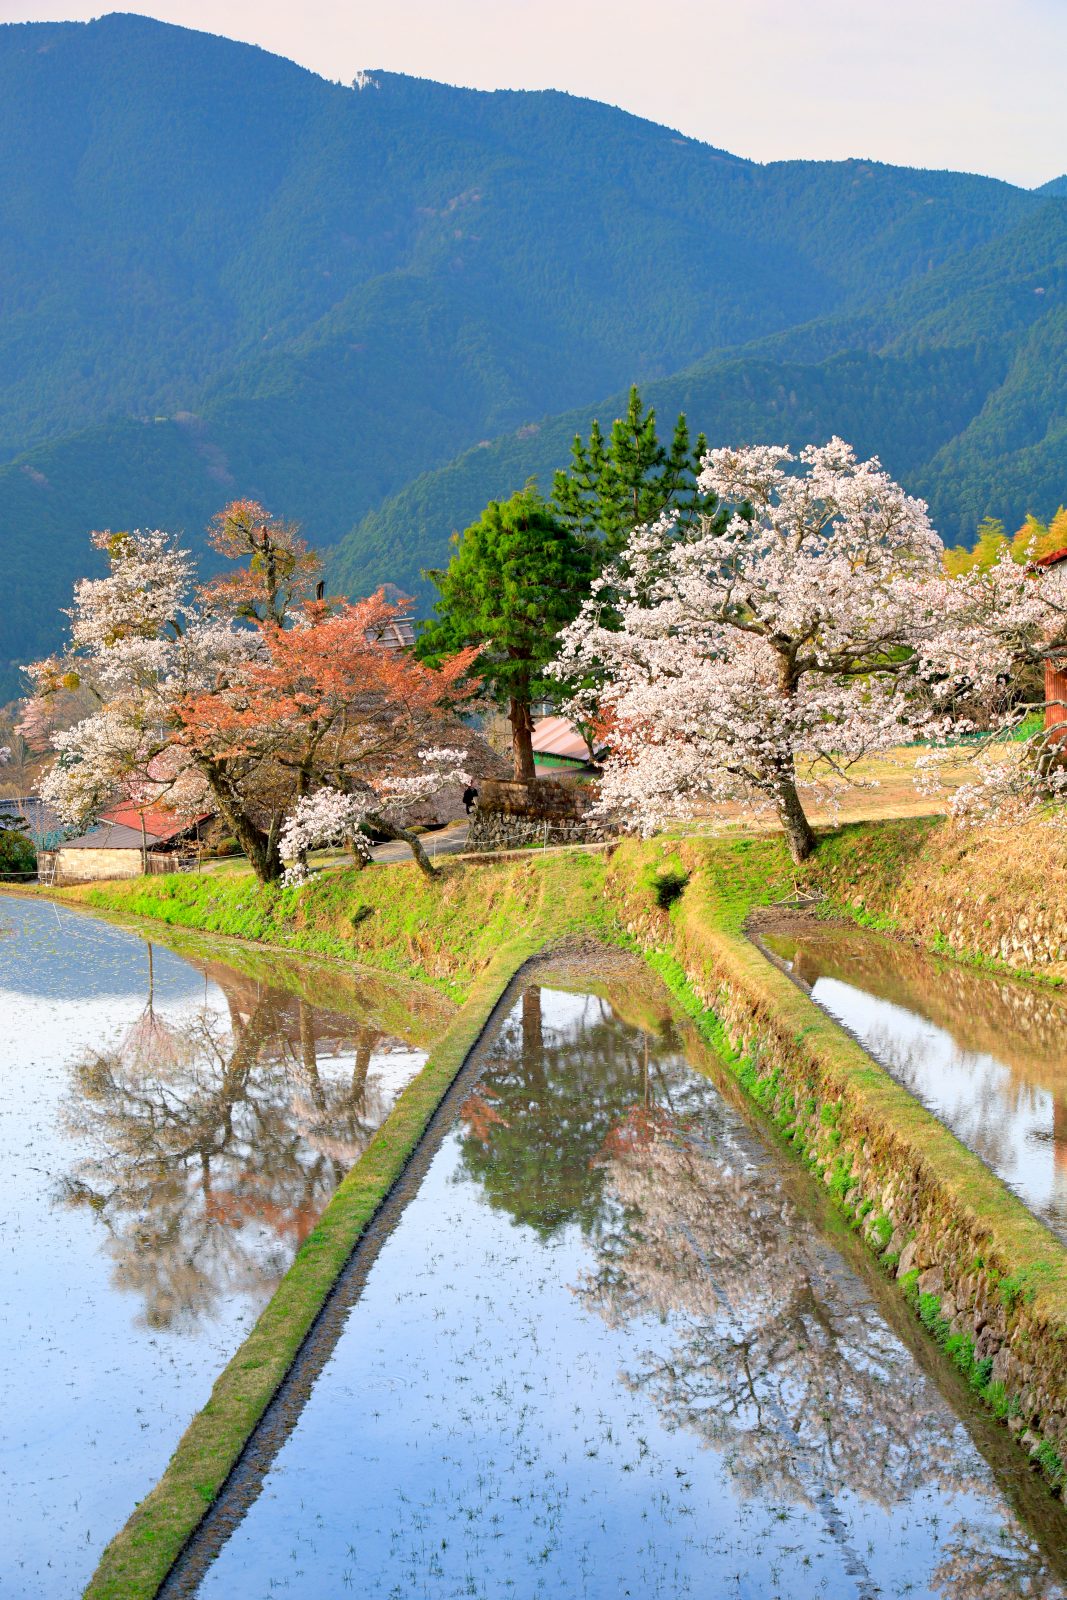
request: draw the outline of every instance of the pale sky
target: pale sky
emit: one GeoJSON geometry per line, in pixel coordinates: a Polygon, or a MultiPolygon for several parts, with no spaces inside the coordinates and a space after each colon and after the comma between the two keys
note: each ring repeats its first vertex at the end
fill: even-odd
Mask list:
{"type": "MultiPolygon", "coordinates": [[[[345,83],[360,69],[379,67],[478,88],[558,88],[614,104],[754,160],[858,157],[904,164],[982,172],[1030,187],[1067,171],[1067,124],[1062,93],[1067,54],[1067,0],[662,0],[155,0],[145,5],[129,0],[120,8],[258,44],[345,83]]],[[[103,7],[74,0],[0,0],[0,21],[90,19],[103,7]]]]}

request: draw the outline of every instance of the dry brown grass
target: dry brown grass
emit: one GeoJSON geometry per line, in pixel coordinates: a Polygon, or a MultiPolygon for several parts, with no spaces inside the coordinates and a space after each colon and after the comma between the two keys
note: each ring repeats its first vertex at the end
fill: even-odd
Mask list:
{"type": "MultiPolygon", "coordinates": [[[[936,798],[922,794],[915,784],[915,767],[924,748],[907,746],[891,750],[857,763],[850,773],[851,783],[841,783],[835,790],[832,802],[826,799],[823,786],[801,783],[800,792],[809,816],[814,823],[826,826],[848,823],[944,814],[954,790],[976,774],[968,750],[960,750],[959,758],[942,769],[942,791],[936,798]]],[[[740,805],[731,803],[703,808],[698,816],[698,831],[760,833],[777,832],[777,825],[770,815],[754,819],[740,805]]]]}

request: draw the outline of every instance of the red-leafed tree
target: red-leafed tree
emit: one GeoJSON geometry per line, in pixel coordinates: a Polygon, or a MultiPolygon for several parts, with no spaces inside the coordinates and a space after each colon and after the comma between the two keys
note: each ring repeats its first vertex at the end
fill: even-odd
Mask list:
{"type": "Polygon", "coordinates": [[[180,701],[181,742],[199,764],[257,769],[260,790],[298,801],[323,787],[365,798],[364,813],[380,833],[407,841],[423,871],[433,871],[416,837],[390,809],[389,799],[397,784],[418,774],[426,750],[447,734],[452,713],[473,693],[469,672],[476,650],[462,651],[433,671],[405,651],[384,643],[402,609],[379,594],[332,610],[324,600],[304,603],[286,628],[270,620],[260,628],[262,649],[233,682],[192,693],[180,701]]]}
{"type": "Polygon", "coordinates": [[[33,670],[39,706],[74,687],[91,695],[92,711],[54,737],[56,760],[43,791],[64,817],[81,824],[118,794],[192,814],[212,806],[244,849],[260,881],[272,881],[283,871],[279,843],[283,820],[295,804],[322,786],[343,794],[383,795],[381,825],[421,853],[413,834],[389,817],[384,797],[420,772],[427,746],[440,745],[455,726],[455,710],[472,692],[469,650],[433,671],[388,642],[403,608],[378,595],[352,604],[322,599],[318,563],[293,525],[270,516],[255,502],[237,501],[220,512],[209,529],[213,548],[239,565],[219,578],[197,583],[192,561],[167,534],[157,531],[93,535],[110,560],[110,575],[75,586],[70,653],[37,663],[33,670]]]}

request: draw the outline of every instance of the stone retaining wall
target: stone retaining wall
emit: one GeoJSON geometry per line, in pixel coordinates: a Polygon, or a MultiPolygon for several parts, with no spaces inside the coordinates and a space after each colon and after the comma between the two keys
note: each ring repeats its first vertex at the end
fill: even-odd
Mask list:
{"type": "Polygon", "coordinates": [[[1067,1458],[1067,1250],[982,1163],[746,939],[723,928],[717,893],[703,873],[693,878],[673,914],[643,908],[625,927],[670,980],[673,963],[683,1001],[747,1092],[824,1186],[984,1401],[1004,1422],[1059,1494],[1064,1493],[1067,1458]]]}
{"type": "Polygon", "coordinates": [[[553,845],[604,841],[615,832],[604,819],[588,816],[596,798],[586,788],[537,778],[530,785],[514,781],[488,780],[482,783],[468,838],[468,849],[472,851],[497,851],[544,844],[553,845]]]}
{"type": "Polygon", "coordinates": [[[949,821],[885,822],[877,829],[847,828],[832,849],[818,851],[806,871],[811,886],[825,891],[835,908],[863,922],[872,914],[926,945],[1020,969],[1067,977],[1067,830],[1038,819],[1014,828],[956,828],[949,821]]]}

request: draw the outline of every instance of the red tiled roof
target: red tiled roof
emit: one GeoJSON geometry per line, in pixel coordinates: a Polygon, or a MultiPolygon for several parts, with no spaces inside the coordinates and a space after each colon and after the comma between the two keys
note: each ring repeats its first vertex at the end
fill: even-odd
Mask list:
{"type": "Polygon", "coordinates": [[[535,754],[541,754],[587,762],[589,758],[589,752],[585,741],[569,720],[559,717],[545,717],[534,723],[532,743],[535,754]]]}
{"type": "Polygon", "coordinates": [[[1067,547],[1063,548],[1035,559],[1034,565],[1044,568],[1055,566],[1062,562],[1067,561],[1067,547]]]}
{"type": "Polygon", "coordinates": [[[172,812],[147,808],[142,811],[128,802],[109,807],[101,813],[101,820],[133,829],[140,835],[143,815],[145,834],[151,839],[162,842],[178,836],[209,817],[209,812],[193,818],[181,818],[172,812]]]}

